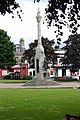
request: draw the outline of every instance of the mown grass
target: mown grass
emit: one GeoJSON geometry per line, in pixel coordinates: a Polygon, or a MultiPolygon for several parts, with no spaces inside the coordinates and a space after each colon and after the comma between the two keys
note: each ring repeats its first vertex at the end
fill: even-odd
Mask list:
{"type": "Polygon", "coordinates": [[[0,89],[0,120],[63,120],[65,118],[65,114],[78,115],[80,115],[80,89],[0,89]]]}
{"type": "MultiPolygon", "coordinates": [[[[29,81],[31,80],[16,80],[4,79],[0,79],[0,83],[24,83],[29,81]]],[[[54,81],[63,82],[75,82],[77,81],[75,80],[65,80],[67,81],[61,80],[59,81],[57,80],[54,81]]],[[[76,82],[80,82],[80,80],[79,80],[76,82]]]]}
{"type": "Polygon", "coordinates": [[[24,83],[30,80],[10,80],[0,79],[0,83],[24,83]]]}

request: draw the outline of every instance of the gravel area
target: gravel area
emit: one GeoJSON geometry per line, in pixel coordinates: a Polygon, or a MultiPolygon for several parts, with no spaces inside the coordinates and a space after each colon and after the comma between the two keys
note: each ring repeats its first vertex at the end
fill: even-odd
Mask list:
{"type": "Polygon", "coordinates": [[[80,88],[80,82],[59,82],[59,85],[47,86],[24,86],[24,83],[0,83],[0,88],[72,88],[77,89],[75,88],[80,88]]]}

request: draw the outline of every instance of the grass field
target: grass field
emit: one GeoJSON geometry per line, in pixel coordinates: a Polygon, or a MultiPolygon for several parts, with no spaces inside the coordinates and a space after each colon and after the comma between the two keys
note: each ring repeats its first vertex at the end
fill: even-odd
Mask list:
{"type": "Polygon", "coordinates": [[[80,89],[0,89],[0,120],[63,120],[65,118],[65,114],[80,115],[80,89]]]}
{"type": "MultiPolygon", "coordinates": [[[[31,80],[12,80],[4,79],[0,79],[0,83],[24,83],[29,81],[31,80]]],[[[72,81],[73,80],[69,81],[71,80],[68,81],[68,80],[64,81],[58,81],[61,82],[76,82],[76,80],[72,81]]],[[[80,80],[78,81],[79,83],[80,81],[80,80]]]]}
{"type": "Polygon", "coordinates": [[[10,80],[0,79],[0,83],[24,83],[28,81],[29,80],[10,80]]]}

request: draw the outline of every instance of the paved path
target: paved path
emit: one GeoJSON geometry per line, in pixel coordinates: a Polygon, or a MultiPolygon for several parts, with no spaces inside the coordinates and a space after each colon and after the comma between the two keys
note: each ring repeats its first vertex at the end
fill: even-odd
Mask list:
{"type": "Polygon", "coordinates": [[[75,88],[76,86],[80,87],[80,82],[59,82],[60,84],[59,85],[49,86],[23,86],[24,83],[0,83],[0,88],[75,88]]]}

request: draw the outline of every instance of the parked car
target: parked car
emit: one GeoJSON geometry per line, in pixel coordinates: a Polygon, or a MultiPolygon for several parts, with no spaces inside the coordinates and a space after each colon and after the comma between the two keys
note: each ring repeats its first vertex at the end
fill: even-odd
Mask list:
{"type": "Polygon", "coordinates": [[[79,76],[75,75],[77,76],[73,75],[68,78],[75,79],[79,80],[79,76]]]}
{"type": "Polygon", "coordinates": [[[7,75],[2,78],[5,79],[18,79],[16,80],[20,79],[24,79],[23,76],[21,76],[20,72],[16,72],[18,71],[14,72],[11,72],[7,74],[7,75]]]}
{"type": "Polygon", "coordinates": [[[4,79],[13,79],[14,73],[11,72],[9,73],[2,78],[4,79]]]}

